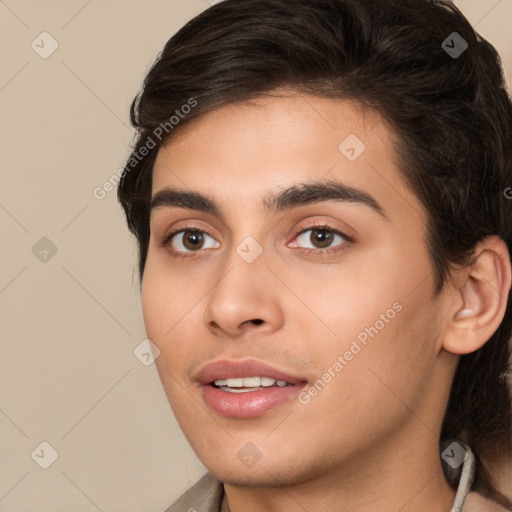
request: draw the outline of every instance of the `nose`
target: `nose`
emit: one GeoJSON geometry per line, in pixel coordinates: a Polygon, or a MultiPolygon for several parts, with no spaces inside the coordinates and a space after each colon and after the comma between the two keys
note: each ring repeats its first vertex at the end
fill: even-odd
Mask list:
{"type": "Polygon", "coordinates": [[[220,271],[222,276],[216,283],[208,296],[204,312],[204,321],[207,328],[213,333],[218,336],[232,339],[240,337],[249,332],[265,335],[278,330],[284,323],[284,314],[282,302],[283,297],[279,292],[279,283],[274,275],[267,267],[267,260],[264,253],[252,263],[247,263],[233,249],[233,253],[227,260],[220,271]]]}

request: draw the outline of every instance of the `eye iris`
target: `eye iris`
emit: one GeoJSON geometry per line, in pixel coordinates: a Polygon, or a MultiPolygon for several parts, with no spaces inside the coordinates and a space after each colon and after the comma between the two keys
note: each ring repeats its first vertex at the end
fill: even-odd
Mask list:
{"type": "Polygon", "coordinates": [[[311,240],[313,244],[320,244],[321,248],[328,247],[332,242],[334,235],[326,229],[313,229],[311,235],[311,240]]]}
{"type": "Polygon", "coordinates": [[[198,248],[198,246],[202,245],[203,239],[204,238],[202,232],[189,230],[184,232],[183,241],[183,245],[188,249],[194,250],[198,248]]]}

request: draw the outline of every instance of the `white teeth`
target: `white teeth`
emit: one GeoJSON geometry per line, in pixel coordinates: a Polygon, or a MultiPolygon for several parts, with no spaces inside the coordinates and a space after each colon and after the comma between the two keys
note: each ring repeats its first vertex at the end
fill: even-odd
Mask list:
{"type": "Polygon", "coordinates": [[[235,378],[231,379],[226,379],[226,385],[229,387],[235,388],[239,388],[244,387],[244,378],[235,378]]]}
{"type": "Polygon", "coordinates": [[[244,378],[243,381],[243,387],[259,387],[261,382],[261,381],[260,377],[251,377],[247,378],[244,378]]]}
{"type": "Polygon", "coordinates": [[[282,387],[289,385],[291,385],[287,382],[267,377],[247,377],[243,378],[237,378],[219,379],[214,381],[215,386],[219,387],[238,388],[250,388],[269,387],[276,385],[282,387]]]}

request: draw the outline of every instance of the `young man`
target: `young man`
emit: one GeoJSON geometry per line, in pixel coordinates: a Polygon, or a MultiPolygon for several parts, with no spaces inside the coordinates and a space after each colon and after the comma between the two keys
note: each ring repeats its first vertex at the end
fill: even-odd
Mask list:
{"type": "Polygon", "coordinates": [[[143,311],[148,336],[161,352],[155,363],[181,429],[209,473],[167,510],[171,511],[414,511],[507,510],[511,505],[506,488],[500,491],[492,474],[512,460],[510,375],[512,203],[505,192],[512,182],[512,106],[505,90],[498,56],[450,2],[439,0],[226,0],[200,14],[172,37],[146,78],[142,91],[132,106],[132,120],[140,135],[120,182],[119,197],[139,245],[143,311]]]}

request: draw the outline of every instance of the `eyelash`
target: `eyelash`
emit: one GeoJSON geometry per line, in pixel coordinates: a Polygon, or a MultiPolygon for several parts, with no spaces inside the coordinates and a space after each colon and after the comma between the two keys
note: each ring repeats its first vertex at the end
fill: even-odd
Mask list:
{"type": "MultiPolygon", "coordinates": [[[[300,235],[308,231],[317,229],[327,231],[333,234],[341,237],[346,241],[333,248],[321,249],[298,248],[304,253],[308,255],[314,254],[317,255],[322,255],[337,252],[345,249],[348,241],[350,243],[354,241],[353,239],[341,231],[328,225],[319,223],[311,225],[306,228],[299,228],[294,234],[294,239],[300,235]]],[[[207,232],[193,225],[183,227],[166,235],[159,243],[160,247],[169,249],[171,257],[179,258],[183,259],[196,256],[202,251],[200,250],[196,251],[184,252],[177,251],[169,248],[171,242],[174,236],[187,231],[196,231],[202,234],[205,234],[211,237],[207,232]]]]}

